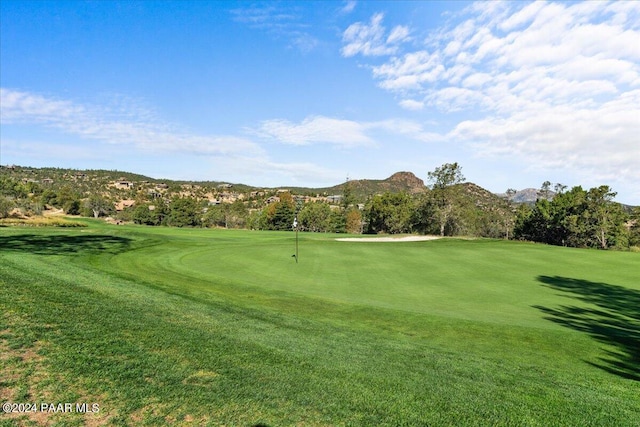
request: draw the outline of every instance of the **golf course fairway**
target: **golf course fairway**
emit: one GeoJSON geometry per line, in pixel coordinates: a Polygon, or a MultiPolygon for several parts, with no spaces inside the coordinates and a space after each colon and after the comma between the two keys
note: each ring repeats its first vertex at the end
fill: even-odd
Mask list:
{"type": "Polygon", "coordinates": [[[38,411],[0,413],[0,426],[48,425],[375,426],[640,426],[640,253],[562,248],[515,241],[448,239],[386,243],[336,241],[337,235],[299,233],[299,263],[294,260],[295,233],[109,225],[94,220],[79,220],[87,227],[69,228],[0,227],[0,402],[33,403],[38,411]],[[97,411],[42,411],[42,404],[93,403],[97,411]]]}

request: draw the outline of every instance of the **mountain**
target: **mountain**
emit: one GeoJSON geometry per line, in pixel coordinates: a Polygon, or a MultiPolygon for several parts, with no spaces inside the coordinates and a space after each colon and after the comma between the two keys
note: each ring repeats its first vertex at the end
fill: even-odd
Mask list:
{"type": "Polygon", "coordinates": [[[354,196],[360,199],[365,199],[370,196],[387,192],[407,192],[411,194],[416,194],[426,191],[424,181],[420,179],[410,172],[402,171],[404,172],[398,172],[383,180],[362,179],[358,180],[350,180],[344,183],[331,187],[312,189],[306,189],[307,191],[330,195],[338,195],[343,194],[345,185],[349,185],[354,196]]]}
{"type": "MultiPolygon", "coordinates": [[[[510,197],[505,193],[501,193],[495,194],[499,197],[510,200],[511,202],[516,203],[533,204],[541,197],[539,194],[540,190],[533,188],[528,188],[521,190],[517,191],[514,195],[510,197]]],[[[548,199],[551,200],[555,196],[555,192],[549,190],[549,195],[548,199]]]]}

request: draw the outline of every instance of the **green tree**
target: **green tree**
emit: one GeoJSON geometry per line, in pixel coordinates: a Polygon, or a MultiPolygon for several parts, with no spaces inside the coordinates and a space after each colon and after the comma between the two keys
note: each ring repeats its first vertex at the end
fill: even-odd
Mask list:
{"type": "Polygon", "coordinates": [[[551,191],[551,182],[547,180],[547,181],[543,182],[540,189],[537,193],[538,197],[547,200],[551,200],[552,196],[551,191]]]}
{"type": "Polygon", "coordinates": [[[613,201],[617,193],[612,191],[608,186],[604,185],[599,187],[590,189],[587,194],[586,203],[586,209],[583,216],[583,220],[588,232],[594,242],[593,246],[597,246],[601,249],[606,249],[610,246],[616,245],[623,236],[623,227],[625,216],[621,206],[613,201]]]}
{"type": "Polygon", "coordinates": [[[446,227],[454,220],[455,216],[454,206],[460,197],[460,190],[459,185],[465,181],[461,167],[457,163],[447,163],[428,173],[428,179],[431,183],[431,208],[433,219],[438,223],[440,236],[444,236],[446,227]]]}
{"type": "Polygon", "coordinates": [[[57,198],[57,193],[51,189],[47,189],[42,193],[41,197],[41,201],[43,205],[57,206],[58,205],[57,198]]]}
{"type": "Polygon", "coordinates": [[[16,199],[22,199],[27,197],[29,193],[27,187],[20,182],[12,178],[8,177],[0,177],[0,195],[4,195],[16,199]]]}
{"type": "Polygon", "coordinates": [[[414,217],[414,203],[411,197],[406,193],[395,193],[387,192],[381,195],[377,195],[371,198],[365,207],[365,211],[367,219],[367,225],[366,232],[375,234],[378,233],[386,233],[393,234],[410,232],[412,228],[412,220],[414,217]]]}
{"type": "Polygon", "coordinates": [[[151,206],[149,207],[153,221],[153,225],[166,225],[167,223],[170,212],[170,205],[163,200],[159,200],[152,205],[153,209],[151,209],[151,206]]]}
{"type": "Polygon", "coordinates": [[[28,194],[37,196],[41,194],[43,190],[39,184],[35,182],[30,181],[25,184],[25,189],[28,194]]]}
{"type": "Polygon", "coordinates": [[[367,223],[366,233],[371,234],[375,234],[385,232],[386,217],[389,216],[389,206],[386,205],[383,195],[375,195],[369,200],[365,206],[365,208],[367,223]]]}
{"type": "Polygon", "coordinates": [[[167,225],[178,227],[192,226],[196,226],[200,225],[200,209],[196,200],[190,197],[179,197],[172,200],[170,204],[170,211],[167,220],[167,225]]]}
{"type": "Polygon", "coordinates": [[[57,193],[55,200],[55,206],[60,207],[64,210],[65,213],[69,213],[68,211],[71,207],[75,213],[72,214],[76,215],[80,213],[80,196],[74,189],[67,185],[61,188],[57,193]]]}
{"type": "Polygon", "coordinates": [[[81,204],[79,200],[77,199],[72,199],[64,203],[63,208],[64,212],[69,215],[80,215],[81,204]]]}
{"type": "Polygon", "coordinates": [[[429,194],[424,194],[416,197],[415,203],[416,207],[414,211],[412,220],[413,228],[412,226],[413,231],[424,234],[435,234],[439,233],[439,227],[434,220],[436,216],[435,211],[435,207],[432,199],[429,194]]]}
{"type": "Polygon", "coordinates": [[[557,245],[580,247],[595,247],[606,249],[611,246],[616,246],[620,247],[628,245],[626,234],[624,227],[625,215],[620,205],[614,202],[615,193],[607,186],[602,186],[585,191],[579,185],[566,192],[560,192],[550,201],[545,198],[539,198],[531,211],[519,210],[516,220],[515,233],[517,238],[557,245]]]}
{"type": "Polygon", "coordinates": [[[280,196],[280,201],[275,203],[275,210],[271,222],[271,229],[284,231],[288,230],[292,230],[292,226],[295,216],[295,205],[292,197],[290,193],[282,193],[280,196]]]}
{"type": "Polygon", "coordinates": [[[343,186],[343,194],[340,205],[342,209],[346,212],[351,206],[355,205],[356,201],[355,195],[353,193],[353,185],[351,181],[347,180],[343,186]]]}
{"type": "Polygon", "coordinates": [[[629,245],[632,247],[640,247],[640,207],[635,207],[630,216],[630,220],[629,222],[630,226],[629,231],[629,245]]]}
{"type": "Polygon", "coordinates": [[[255,210],[250,212],[247,218],[247,227],[252,230],[258,230],[263,229],[262,226],[263,217],[264,213],[264,209],[262,210],[255,210]]]}
{"type": "Polygon", "coordinates": [[[245,204],[241,200],[237,200],[227,206],[226,213],[226,219],[227,227],[234,228],[245,228],[247,224],[248,216],[249,212],[245,204]]]}
{"type": "Polygon", "coordinates": [[[136,224],[149,225],[157,225],[152,215],[152,211],[150,211],[148,204],[139,204],[135,206],[132,215],[132,219],[136,224]]]}
{"type": "Polygon", "coordinates": [[[538,198],[533,208],[529,210],[522,208],[518,210],[514,232],[515,238],[556,245],[569,246],[585,246],[584,233],[584,228],[580,218],[585,208],[584,201],[587,194],[579,185],[567,192],[556,195],[551,201],[543,197],[538,198]]]}
{"type": "Polygon", "coordinates": [[[266,230],[280,230],[284,231],[288,230],[292,230],[292,227],[295,215],[295,205],[292,197],[290,193],[281,193],[279,196],[279,201],[270,204],[263,209],[262,210],[257,221],[252,221],[257,227],[255,228],[266,230]]]}
{"type": "Polygon", "coordinates": [[[554,190],[556,194],[562,194],[566,190],[567,186],[563,184],[559,183],[556,183],[554,186],[554,190]]]}
{"type": "Polygon", "coordinates": [[[219,204],[208,207],[206,214],[204,216],[204,225],[211,227],[223,227],[227,228],[227,225],[226,204],[219,204]]]}
{"type": "Polygon", "coordinates": [[[335,209],[331,210],[331,214],[329,218],[329,229],[328,231],[336,233],[346,233],[346,217],[344,211],[341,209],[335,209]]]}
{"type": "Polygon", "coordinates": [[[209,207],[204,217],[205,224],[208,226],[213,226],[229,228],[243,228],[247,225],[248,215],[249,215],[248,210],[241,200],[237,200],[230,204],[225,203],[209,207]]]}
{"type": "Polygon", "coordinates": [[[9,214],[11,211],[15,206],[14,202],[6,196],[0,195],[0,218],[6,218],[10,215],[9,214]]]}
{"type": "Polygon", "coordinates": [[[113,204],[103,197],[99,195],[92,195],[86,202],[86,206],[92,213],[95,219],[102,215],[106,215],[110,213],[113,209],[113,204]]]}
{"type": "Polygon", "coordinates": [[[319,232],[328,232],[330,228],[331,207],[326,203],[322,202],[315,202],[311,203],[306,203],[299,212],[298,217],[300,229],[304,231],[319,232]]]}

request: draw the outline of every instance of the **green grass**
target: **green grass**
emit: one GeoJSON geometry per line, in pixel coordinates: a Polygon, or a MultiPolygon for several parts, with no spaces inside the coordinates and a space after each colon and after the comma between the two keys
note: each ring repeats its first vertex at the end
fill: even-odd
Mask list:
{"type": "Polygon", "coordinates": [[[89,220],[83,229],[0,228],[0,364],[0,400],[33,402],[99,402],[99,414],[73,414],[0,416],[0,426],[36,423],[134,425],[371,425],[638,426],[640,422],[640,254],[570,249],[514,242],[451,239],[401,243],[355,243],[334,241],[335,235],[300,234],[300,263],[294,263],[294,233],[111,226],[89,220]]]}

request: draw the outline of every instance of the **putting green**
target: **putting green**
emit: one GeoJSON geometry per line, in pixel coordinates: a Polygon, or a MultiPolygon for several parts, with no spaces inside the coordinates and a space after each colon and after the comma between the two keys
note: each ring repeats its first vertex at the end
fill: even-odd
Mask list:
{"type": "Polygon", "coordinates": [[[294,249],[294,235],[290,233],[272,233],[194,230],[189,241],[166,241],[161,245],[123,253],[113,257],[110,262],[114,269],[159,280],[171,278],[165,285],[191,288],[214,293],[224,287],[238,292],[277,293],[317,298],[332,302],[374,307],[472,320],[549,328],[559,328],[556,324],[546,321],[536,307],[557,302],[557,292],[545,288],[542,277],[560,277],[606,283],[638,288],[637,270],[639,258],[637,254],[562,248],[515,242],[449,239],[391,244],[384,242],[359,243],[335,241],[335,235],[304,235],[300,240],[300,261],[297,265],[291,255],[294,249]]]}

